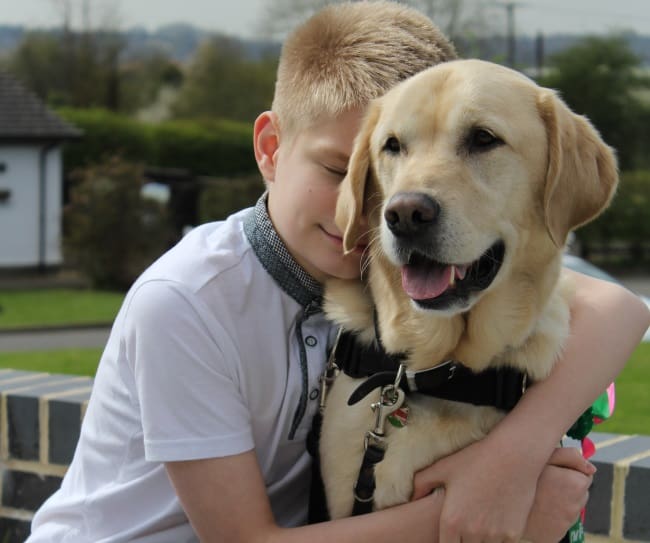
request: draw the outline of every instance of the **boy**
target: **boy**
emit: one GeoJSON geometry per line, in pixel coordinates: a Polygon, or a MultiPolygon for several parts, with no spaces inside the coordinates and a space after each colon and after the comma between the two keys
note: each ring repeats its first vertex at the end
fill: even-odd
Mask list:
{"type": "Polygon", "coordinates": [[[325,9],[291,35],[283,49],[272,112],[261,113],[254,126],[254,151],[268,191],[255,208],[235,214],[224,222],[198,227],[147,270],[131,289],[118,316],[100,364],[75,457],[60,489],[37,513],[29,542],[134,541],[145,542],[366,541],[380,542],[402,537],[409,541],[509,541],[520,536],[527,521],[526,535],[537,541],[558,541],[584,503],[593,468],[572,451],[551,454],[562,433],[619,371],[647,325],[648,313],[637,299],[622,289],[589,279],[580,279],[572,332],[583,341],[572,340],[562,362],[548,381],[535,386],[490,437],[417,475],[416,492],[427,496],[396,508],[351,519],[305,526],[310,460],[304,444],[319,397],[318,382],[332,333],[319,308],[321,285],[329,277],[354,278],[359,275],[360,255],[342,256],[341,235],[333,221],[336,196],[365,104],[400,80],[436,62],[454,57],[453,49],[424,16],[397,4],[358,2],[325,9]],[[428,492],[441,482],[446,492],[428,492]],[[581,376],[596,363],[600,371],[581,376]],[[605,332],[618,340],[602,342],[605,332]],[[585,315],[606,310],[606,316],[585,315]],[[570,383],[576,373],[582,381],[570,383]]]}

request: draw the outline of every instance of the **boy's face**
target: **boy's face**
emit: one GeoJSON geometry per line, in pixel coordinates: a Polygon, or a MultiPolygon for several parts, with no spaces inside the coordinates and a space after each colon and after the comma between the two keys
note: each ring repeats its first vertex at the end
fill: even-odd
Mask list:
{"type": "Polygon", "coordinates": [[[273,157],[273,173],[264,172],[269,192],[268,205],[270,217],[278,233],[297,262],[316,279],[322,282],[331,277],[349,279],[359,277],[362,246],[344,257],[342,247],[342,235],[334,222],[335,211],[339,185],[345,175],[355,136],[360,126],[362,111],[352,110],[334,119],[322,121],[299,132],[291,140],[278,145],[273,157]]]}

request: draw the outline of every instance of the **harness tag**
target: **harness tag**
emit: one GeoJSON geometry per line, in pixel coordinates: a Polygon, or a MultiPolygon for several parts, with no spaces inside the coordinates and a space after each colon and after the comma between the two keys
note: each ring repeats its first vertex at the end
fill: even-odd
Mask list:
{"type": "Polygon", "coordinates": [[[408,423],[409,407],[407,406],[403,406],[393,412],[387,417],[387,421],[394,427],[399,428],[405,427],[408,423]]]}

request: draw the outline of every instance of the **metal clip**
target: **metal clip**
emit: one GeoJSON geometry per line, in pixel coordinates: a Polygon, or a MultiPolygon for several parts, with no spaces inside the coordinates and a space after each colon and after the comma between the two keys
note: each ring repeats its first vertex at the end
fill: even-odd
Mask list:
{"type": "Polygon", "coordinates": [[[319,378],[319,382],[321,387],[319,406],[320,411],[322,414],[325,408],[328,390],[340,372],[339,368],[336,363],[336,351],[342,332],[342,327],[339,327],[337,334],[328,359],[326,368],[319,378]]]}
{"type": "Polygon", "coordinates": [[[392,385],[389,385],[382,388],[379,401],[371,404],[371,408],[376,414],[374,427],[372,433],[378,436],[383,436],[387,417],[393,412],[398,409],[403,405],[405,398],[405,394],[403,390],[392,385]]]}

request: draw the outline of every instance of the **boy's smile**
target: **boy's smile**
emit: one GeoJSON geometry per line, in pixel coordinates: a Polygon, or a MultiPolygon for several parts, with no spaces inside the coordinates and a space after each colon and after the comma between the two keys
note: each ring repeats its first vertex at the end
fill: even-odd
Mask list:
{"type": "Polygon", "coordinates": [[[256,154],[260,168],[267,182],[269,215],[278,233],[292,255],[301,266],[316,279],[322,282],[330,277],[353,278],[359,276],[361,255],[365,247],[362,243],[358,249],[348,255],[343,255],[342,234],[334,222],[334,217],[339,185],[346,173],[354,138],[359,128],[362,112],[358,110],[351,110],[334,119],[321,121],[300,131],[290,139],[281,137],[277,128],[277,123],[272,113],[262,114],[256,123],[256,154]]]}

